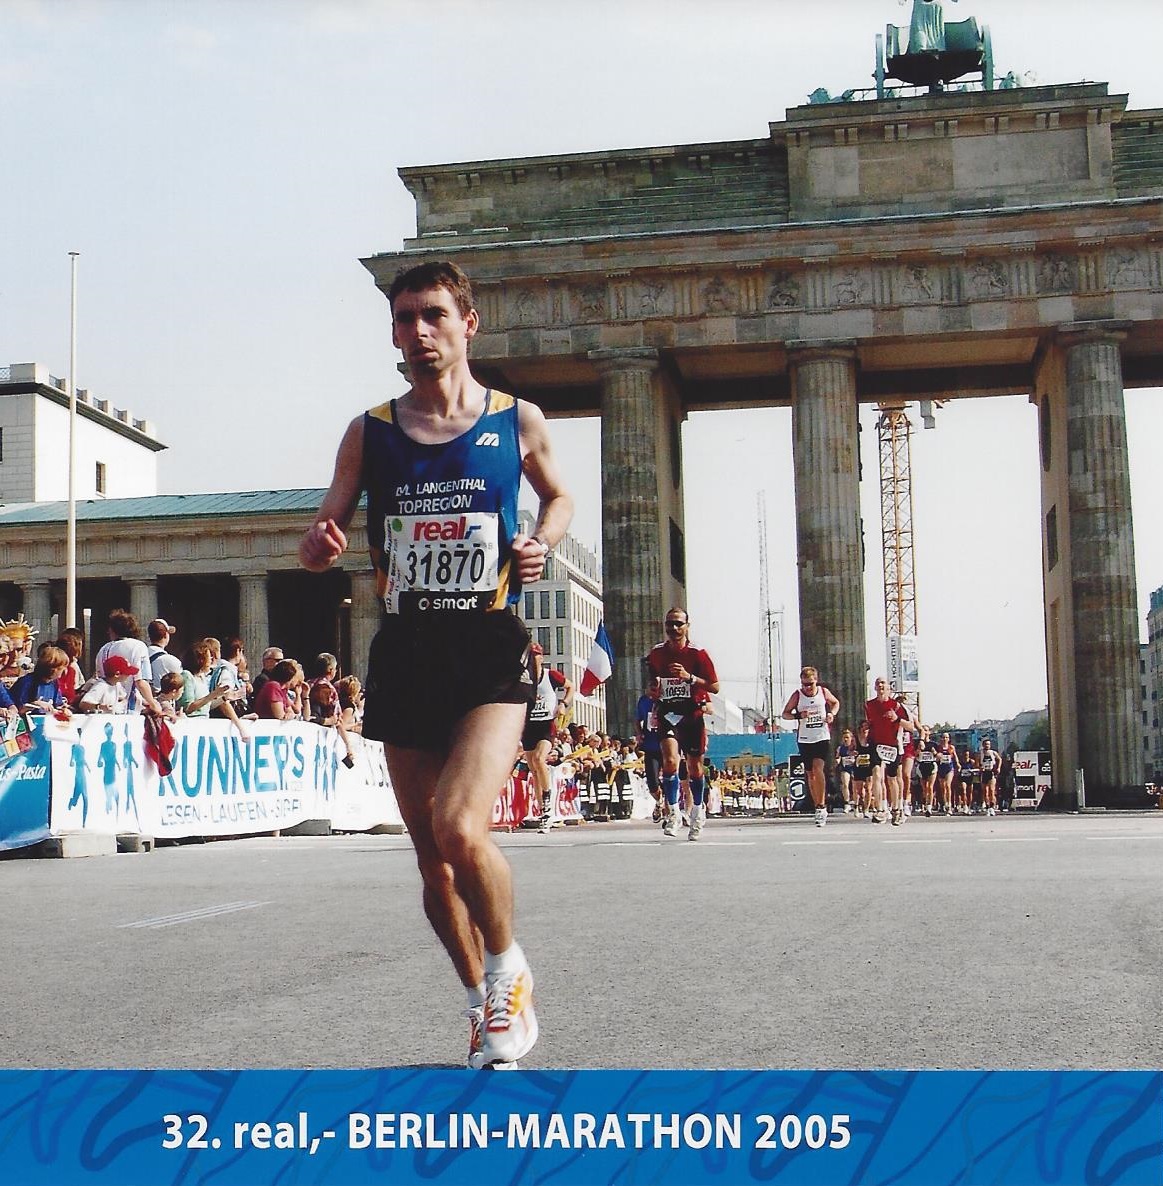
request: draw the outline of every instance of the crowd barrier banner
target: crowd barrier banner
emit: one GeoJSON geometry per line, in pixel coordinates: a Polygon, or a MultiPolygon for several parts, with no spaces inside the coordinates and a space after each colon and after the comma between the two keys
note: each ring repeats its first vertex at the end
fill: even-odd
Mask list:
{"type": "Polygon", "coordinates": [[[39,719],[30,716],[28,728],[19,720],[12,721],[5,733],[0,755],[0,850],[14,849],[35,844],[49,837],[50,747],[39,719]]]}
{"type": "Polygon", "coordinates": [[[145,723],[140,716],[93,714],[62,722],[50,717],[38,724],[52,753],[47,772],[51,780],[50,833],[55,836],[82,831],[112,834],[141,834],[160,839],[251,834],[286,829],[309,820],[327,820],[335,830],[363,831],[402,823],[379,744],[351,736],[355,768],[342,765],[346,750],[336,730],[296,721],[244,721],[242,733],[226,720],[186,718],[170,725],[174,741],[170,771],[165,777],[145,751],[145,723]]]}

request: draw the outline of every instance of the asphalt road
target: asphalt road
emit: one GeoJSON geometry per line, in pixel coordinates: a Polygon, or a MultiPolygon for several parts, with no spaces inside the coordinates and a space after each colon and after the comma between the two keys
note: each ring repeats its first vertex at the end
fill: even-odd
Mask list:
{"type": "MultiPolygon", "coordinates": [[[[663,839],[656,825],[628,822],[497,836],[515,872],[519,937],[533,965],[542,1036],[526,1068],[1130,1068],[1163,1066],[1163,929],[1163,816],[1154,814],[915,819],[899,829],[835,815],[823,831],[810,821],[710,821],[700,843],[663,839]]],[[[224,840],[101,859],[0,861],[4,961],[0,965],[0,1065],[11,1067],[343,1067],[460,1065],[466,1045],[463,993],[419,909],[419,882],[407,836],[224,840]]]]}

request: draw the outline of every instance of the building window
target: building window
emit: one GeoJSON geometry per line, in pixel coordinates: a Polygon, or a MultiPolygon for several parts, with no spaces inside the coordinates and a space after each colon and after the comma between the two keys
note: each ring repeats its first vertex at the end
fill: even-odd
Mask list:
{"type": "Polygon", "coordinates": [[[99,495],[106,495],[106,489],[107,468],[105,463],[98,461],[96,464],[95,479],[96,493],[99,495]]]}
{"type": "Polygon", "coordinates": [[[543,652],[548,652],[550,649],[550,629],[547,627],[537,627],[538,643],[542,648],[543,652]]]}
{"type": "Polygon", "coordinates": [[[564,619],[567,615],[567,601],[565,589],[555,590],[555,617],[564,619]]]}
{"type": "Polygon", "coordinates": [[[1052,571],[1058,562],[1058,545],[1057,528],[1056,505],[1048,511],[1046,518],[1046,539],[1047,571],[1052,571]]]}
{"type": "Polygon", "coordinates": [[[535,595],[527,591],[524,596],[524,615],[527,620],[532,620],[535,616],[535,595]]]}
{"type": "Polygon", "coordinates": [[[550,595],[548,591],[542,590],[539,595],[540,619],[550,619],[550,595]]]}
{"type": "Polygon", "coordinates": [[[565,627],[559,626],[554,629],[556,637],[554,650],[557,655],[563,656],[565,652],[565,627]]]}

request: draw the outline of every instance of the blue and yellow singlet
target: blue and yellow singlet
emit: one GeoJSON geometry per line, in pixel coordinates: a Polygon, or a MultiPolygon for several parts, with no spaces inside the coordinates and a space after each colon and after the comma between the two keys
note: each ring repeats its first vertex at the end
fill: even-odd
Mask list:
{"type": "Polygon", "coordinates": [[[367,527],[369,546],[377,572],[377,590],[388,614],[504,609],[518,599],[519,591],[512,569],[511,542],[517,531],[517,513],[521,466],[517,400],[510,395],[488,390],[482,415],[468,431],[453,440],[437,444],[418,443],[406,435],[397,423],[395,399],[371,410],[364,417],[363,476],[367,497],[367,527]]]}

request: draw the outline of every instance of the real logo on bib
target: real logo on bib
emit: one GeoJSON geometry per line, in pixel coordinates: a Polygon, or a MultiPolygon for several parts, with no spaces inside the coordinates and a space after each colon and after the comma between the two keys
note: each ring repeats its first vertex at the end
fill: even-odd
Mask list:
{"type": "Polygon", "coordinates": [[[490,432],[486,431],[481,433],[474,443],[478,446],[484,446],[499,447],[500,441],[499,434],[495,432],[490,432]]]}

